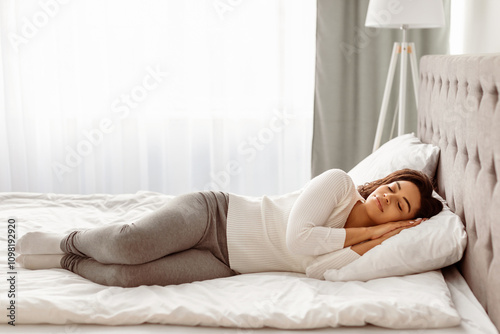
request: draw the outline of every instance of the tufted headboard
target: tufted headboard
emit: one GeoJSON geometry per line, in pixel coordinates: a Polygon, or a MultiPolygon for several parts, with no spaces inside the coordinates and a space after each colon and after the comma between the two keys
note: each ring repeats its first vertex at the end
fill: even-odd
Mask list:
{"type": "Polygon", "coordinates": [[[459,268],[472,290],[487,312],[497,328],[500,328],[500,185],[498,181],[500,177],[500,54],[484,54],[482,55],[439,55],[425,56],[421,59],[419,96],[418,135],[423,142],[435,144],[441,148],[440,159],[436,176],[438,191],[447,201],[452,210],[458,214],[465,223],[468,236],[468,244],[462,261],[458,264],[459,268]]]}

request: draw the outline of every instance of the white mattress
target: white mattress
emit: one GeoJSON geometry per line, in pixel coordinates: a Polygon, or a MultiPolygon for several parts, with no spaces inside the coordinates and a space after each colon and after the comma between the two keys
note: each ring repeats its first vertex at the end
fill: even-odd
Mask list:
{"type": "MultiPolygon", "coordinates": [[[[16,277],[16,329],[8,325],[3,314],[0,328],[1,332],[44,333],[143,333],[167,332],[186,333],[263,333],[286,332],[291,328],[293,333],[311,332],[326,333],[362,333],[389,332],[385,327],[404,328],[403,332],[413,332],[408,328],[446,327],[441,329],[428,329],[425,333],[498,333],[456,269],[445,270],[446,285],[440,271],[402,277],[360,282],[330,282],[311,279],[296,273],[262,273],[169,287],[143,287],[128,289],[100,286],[62,269],[33,271],[15,267],[16,277]],[[370,326],[358,327],[367,323],[384,327],[370,326]],[[178,326],[178,324],[203,326],[178,326]],[[265,326],[281,328],[258,328],[265,326]],[[145,322],[161,324],[140,324],[145,322]],[[212,328],[206,326],[225,326],[212,328]]],[[[0,195],[0,219],[5,222],[12,217],[16,220],[17,238],[28,231],[39,230],[60,232],[135,219],[143,214],[160,206],[171,197],[154,193],[142,192],[128,195],[72,195],[5,193],[0,195]]],[[[0,284],[0,306],[4,311],[12,298],[7,298],[7,287],[5,277],[0,284]]],[[[0,258],[0,267],[5,269],[7,256],[4,246],[0,258]]],[[[0,235],[1,244],[6,245],[7,231],[0,235]]],[[[1,275],[7,276],[7,269],[1,275]]]]}

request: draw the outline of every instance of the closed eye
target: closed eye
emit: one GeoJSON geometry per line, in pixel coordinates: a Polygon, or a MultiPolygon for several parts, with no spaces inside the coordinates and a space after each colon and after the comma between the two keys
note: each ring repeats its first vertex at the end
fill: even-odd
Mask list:
{"type": "MultiPolygon", "coordinates": [[[[403,211],[402,207],[399,201],[398,204],[398,209],[401,211],[403,211]]],[[[395,192],[392,188],[388,186],[388,188],[392,193],[396,193],[395,192]]]]}

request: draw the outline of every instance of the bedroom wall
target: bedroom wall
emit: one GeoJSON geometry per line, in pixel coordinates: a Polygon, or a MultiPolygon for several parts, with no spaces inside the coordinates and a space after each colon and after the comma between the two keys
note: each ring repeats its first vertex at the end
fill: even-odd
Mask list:
{"type": "Polygon", "coordinates": [[[500,13],[500,1],[496,0],[453,0],[451,4],[451,11],[450,54],[457,54],[484,53],[493,53],[500,52],[500,39],[497,34],[500,32],[500,20],[498,20],[500,13]]]}

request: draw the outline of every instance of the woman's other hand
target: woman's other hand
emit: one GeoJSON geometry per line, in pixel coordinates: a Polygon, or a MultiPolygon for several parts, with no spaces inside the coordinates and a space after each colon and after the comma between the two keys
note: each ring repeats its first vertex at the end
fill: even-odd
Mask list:
{"type": "Polygon", "coordinates": [[[400,233],[402,230],[416,226],[428,219],[420,219],[408,220],[388,223],[376,226],[373,227],[372,239],[367,241],[356,244],[350,247],[351,249],[360,255],[362,255],[376,246],[380,245],[384,241],[400,233]]]}
{"type": "Polygon", "coordinates": [[[398,230],[398,232],[394,234],[391,234],[391,236],[396,234],[400,232],[401,230],[419,225],[423,221],[428,219],[417,218],[419,219],[406,220],[394,222],[391,222],[375,226],[369,227],[370,232],[371,236],[371,240],[377,239],[387,235],[396,230],[398,230]]]}

